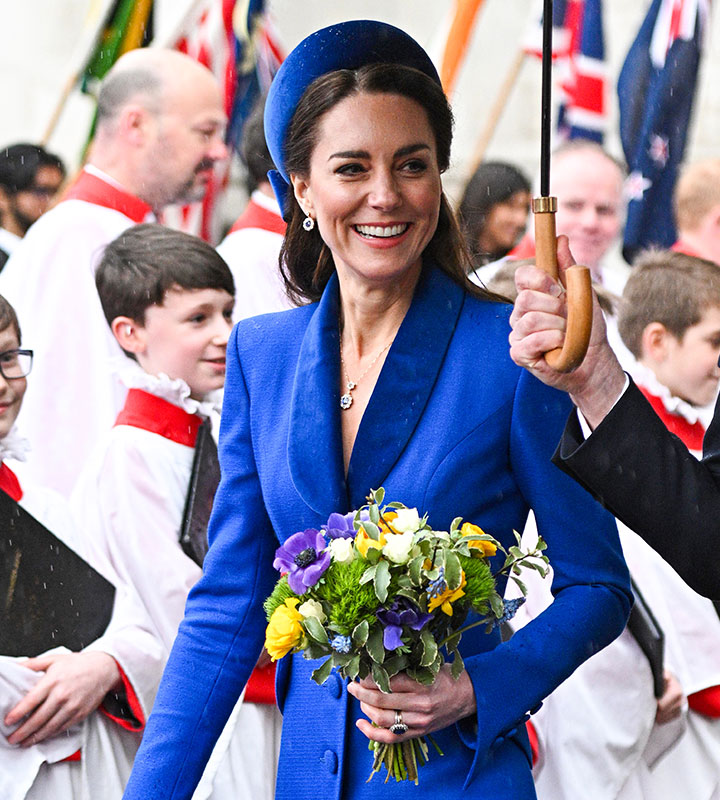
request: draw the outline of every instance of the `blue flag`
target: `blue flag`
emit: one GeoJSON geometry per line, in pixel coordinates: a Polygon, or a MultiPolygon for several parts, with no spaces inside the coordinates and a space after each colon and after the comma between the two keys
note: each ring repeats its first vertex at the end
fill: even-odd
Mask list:
{"type": "Polygon", "coordinates": [[[677,172],[683,157],[695,92],[702,37],[707,15],[707,0],[654,0],[627,56],[618,81],[621,141],[630,172],[627,182],[628,210],[623,251],[624,258],[630,263],[638,250],[654,245],[669,248],[676,240],[672,201],[677,172]]]}

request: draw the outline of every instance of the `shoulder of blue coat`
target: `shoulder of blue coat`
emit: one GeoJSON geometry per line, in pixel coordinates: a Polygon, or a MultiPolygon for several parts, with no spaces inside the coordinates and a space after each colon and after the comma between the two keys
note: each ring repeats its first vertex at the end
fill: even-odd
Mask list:
{"type": "Polygon", "coordinates": [[[252,317],[239,321],[235,326],[232,334],[240,350],[255,347],[259,342],[287,341],[290,336],[302,336],[317,306],[317,302],[309,305],[283,311],[270,313],[252,317]]]}

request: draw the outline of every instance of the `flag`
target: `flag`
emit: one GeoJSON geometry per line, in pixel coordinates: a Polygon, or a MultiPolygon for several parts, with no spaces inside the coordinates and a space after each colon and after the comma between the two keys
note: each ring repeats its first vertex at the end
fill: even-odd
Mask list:
{"type": "MultiPolygon", "coordinates": [[[[202,0],[186,20],[183,32],[171,46],[196,59],[212,71],[223,90],[225,110],[229,120],[227,140],[232,144],[238,143],[244,123],[261,91],[266,91],[282,59],[281,55],[265,13],[264,0],[202,0]]],[[[180,207],[173,207],[163,210],[162,221],[171,227],[196,235],[212,243],[219,241],[222,233],[217,212],[218,201],[229,180],[230,161],[217,165],[202,202],[180,207]]]]}
{"type": "Polygon", "coordinates": [[[271,22],[265,11],[265,0],[243,0],[236,4],[233,16],[233,27],[236,39],[236,53],[237,75],[233,103],[229,115],[228,140],[237,151],[240,145],[243,127],[259,97],[267,93],[271,82],[284,58],[271,22]]]}
{"type": "Polygon", "coordinates": [[[607,75],[604,57],[604,43],[602,19],[602,0],[568,0],[565,23],[569,36],[568,54],[559,65],[565,75],[560,78],[561,102],[558,115],[558,132],[563,139],[583,138],[592,140],[602,144],[607,124],[607,75]]]}
{"type": "Polygon", "coordinates": [[[709,11],[709,0],[653,0],[636,38],[630,48],[618,80],[621,141],[630,172],[626,185],[628,208],[623,254],[629,263],[638,250],[653,245],[668,247],[674,243],[676,235],[672,206],[674,187],[678,168],[683,158],[694,98],[703,37],[709,11]]]}
{"type": "Polygon", "coordinates": [[[83,92],[94,93],[98,83],[102,80],[118,58],[123,54],[146,44],[152,39],[152,0],[116,0],[109,12],[97,46],[91,54],[81,76],[81,87],[83,92]]]}
{"type": "Polygon", "coordinates": [[[441,61],[440,74],[442,85],[446,94],[450,94],[454,86],[466,53],[472,31],[483,0],[455,0],[455,6],[441,61]]]}
{"type": "MultiPolygon", "coordinates": [[[[602,19],[602,0],[554,0],[553,5],[553,37],[552,54],[556,78],[558,103],[557,126],[559,137],[563,139],[576,138],[590,139],[602,143],[607,123],[607,86],[602,19]]],[[[542,12],[538,11],[534,15],[525,40],[524,50],[527,54],[542,57],[542,12]]]]}

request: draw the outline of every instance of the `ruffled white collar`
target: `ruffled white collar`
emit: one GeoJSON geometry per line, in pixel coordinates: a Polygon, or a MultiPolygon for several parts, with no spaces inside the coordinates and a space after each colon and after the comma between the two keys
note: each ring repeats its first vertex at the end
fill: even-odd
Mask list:
{"type": "Polygon", "coordinates": [[[13,426],[6,436],[0,440],[0,462],[7,460],[26,461],[27,455],[31,448],[29,441],[20,435],[16,426],[13,426]]]}
{"type": "Polygon", "coordinates": [[[667,412],[680,416],[692,425],[702,420],[702,410],[682,399],[671,394],[670,390],[664,385],[660,383],[652,370],[637,361],[632,368],[632,376],[636,383],[644,388],[651,394],[661,400],[667,412]]]}
{"type": "Polygon", "coordinates": [[[139,389],[145,391],[181,408],[186,412],[192,414],[197,414],[206,418],[220,413],[222,402],[222,389],[211,392],[201,400],[197,400],[190,397],[191,389],[183,379],[171,379],[165,374],[153,375],[146,372],[134,361],[124,356],[113,360],[113,371],[128,389],[139,389]]]}

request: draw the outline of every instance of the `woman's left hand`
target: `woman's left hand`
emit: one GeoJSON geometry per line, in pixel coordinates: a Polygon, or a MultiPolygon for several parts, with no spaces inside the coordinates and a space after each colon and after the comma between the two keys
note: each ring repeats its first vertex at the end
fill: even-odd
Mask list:
{"type": "Polygon", "coordinates": [[[432,685],[428,686],[421,685],[403,673],[393,677],[390,682],[392,693],[388,694],[382,693],[373,680],[369,677],[359,682],[350,682],[348,692],[360,701],[362,710],[376,726],[361,718],[356,725],[369,739],[383,743],[389,744],[421,736],[446,727],[476,712],[476,702],[473,686],[467,672],[463,671],[457,681],[452,678],[450,666],[446,664],[441,669],[432,685]],[[402,720],[408,727],[408,732],[399,736],[387,729],[395,723],[395,709],[401,712],[402,720]]]}

